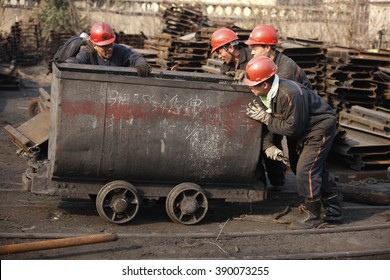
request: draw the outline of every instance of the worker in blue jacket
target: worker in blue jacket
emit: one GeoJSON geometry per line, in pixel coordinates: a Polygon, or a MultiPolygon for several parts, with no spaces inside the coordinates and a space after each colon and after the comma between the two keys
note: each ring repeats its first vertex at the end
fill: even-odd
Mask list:
{"type": "Polygon", "coordinates": [[[143,77],[147,77],[151,71],[151,67],[141,55],[135,53],[130,49],[122,45],[114,43],[116,38],[115,34],[110,26],[103,22],[97,22],[92,27],[90,31],[90,41],[92,44],[93,52],[87,49],[78,53],[75,58],[68,62],[73,62],[81,64],[88,64],[108,66],[136,67],[138,76],[143,77]]]}

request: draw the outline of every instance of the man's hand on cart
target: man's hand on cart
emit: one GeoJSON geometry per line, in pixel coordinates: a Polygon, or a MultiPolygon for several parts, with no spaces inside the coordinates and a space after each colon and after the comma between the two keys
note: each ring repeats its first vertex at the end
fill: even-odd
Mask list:
{"type": "Polygon", "coordinates": [[[265,150],[265,153],[268,158],[276,161],[280,161],[287,166],[288,166],[288,158],[284,156],[284,155],[283,151],[278,148],[277,147],[273,145],[265,150]]]}
{"type": "Polygon", "coordinates": [[[257,101],[255,98],[251,103],[248,104],[247,109],[246,115],[251,118],[255,120],[257,120],[267,125],[270,117],[270,114],[265,111],[262,107],[257,101]]]}

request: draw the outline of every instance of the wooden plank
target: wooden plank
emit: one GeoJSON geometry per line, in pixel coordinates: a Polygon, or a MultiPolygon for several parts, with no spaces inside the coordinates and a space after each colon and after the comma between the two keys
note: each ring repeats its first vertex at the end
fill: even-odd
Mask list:
{"type": "Polygon", "coordinates": [[[19,131],[28,138],[35,144],[33,145],[39,145],[48,140],[49,132],[49,126],[50,112],[49,110],[45,110],[32,118],[18,127],[17,130],[19,131]]]}
{"type": "Polygon", "coordinates": [[[50,94],[43,88],[39,88],[40,97],[41,95],[43,99],[44,98],[45,101],[50,101],[50,94]]]}
{"type": "Polygon", "coordinates": [[[15,144],[21,148],[25,148],[30,141],[30,140],[16,129],[10,125],[8,125],[3,128],[10,134],[10,135],[15,143],[15,144]]]}
{"type": "Polygon", "coordinates": [[[50,110],[45,110],[32,118],[18,127],[14,128],[8,124],[5,129],[10,135],[17,146],[28,152],[29,148],[40,145],[48,140],[49,134],[49,126],[50,110]]]}

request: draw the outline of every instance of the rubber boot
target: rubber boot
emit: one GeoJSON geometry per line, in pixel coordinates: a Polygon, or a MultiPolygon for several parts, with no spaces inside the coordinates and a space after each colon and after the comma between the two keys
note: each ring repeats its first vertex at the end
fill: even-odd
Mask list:
{"type": "Polygon", "coordinates": [[[336,193],[336,194],[326,197],[322,199],[322,204],[325,210],[325,214],[323,216],[324,221],[328,222],[329,223],[342,223],[343,221],[343,215],[342,202],[343,198],[341,193],[336,193]]]}
{"type": "Polygon", "coordinates": [[[304,203],[298,207],[301,212],[301,217],[296,221],[292,223],[290,227],[294,229],[311,229],[316,227],[322,223],[323,222],[321,218],[321,200],[319,199],[306,199],[304,203]]]}

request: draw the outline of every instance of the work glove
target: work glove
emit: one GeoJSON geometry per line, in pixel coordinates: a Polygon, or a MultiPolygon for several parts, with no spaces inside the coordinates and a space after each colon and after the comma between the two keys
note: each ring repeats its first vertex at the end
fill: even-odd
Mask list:
{"type": "Polygon", "coordinates": [[[249,117],[255,120],[257,120],[267,125],[270,117],[270,114],[265,111],[257,101],[258,100],[253,100],[252,102],[248,104],[246,114],[249,117]]]}
{"type": "Polygon", "coordinates": [[[246,74],[245,75],[245,70],[244,70],[239,69],[235,71],[231,71],[225,72],[225,75],[233,77],[234,80],[237,81],[242,81],[244,78],[246,74]]]}
{"type": "Polygon", "coordinates": [[[134,67],[137,69],[138,76],[141,77],[148,77],[151,71],[150,65],[148,64],[141,64],[134,67]]]}
{"type": "Polygon", "coordinates": [[[234,80],[237,81],[242,81],[245,77],[246,73],[245,70],[244,70],[239,69],[235,71],[235,73],[234,80]]]}
{"type": "Polygon", "coordinates": [[[226,73],[225,71],[225,75],[229,76],[234,77],[236,73],[235,71],[227,71],[226,73]]]}
{"type": "Polygon", "coordinates": [[[265,153],[267,157],[268,158],[275,161],[280,161],[284,163],[286,165],[288,164],[287,159],[284,155],[282,150],[273,145],[265,150],[265,153]]]}

